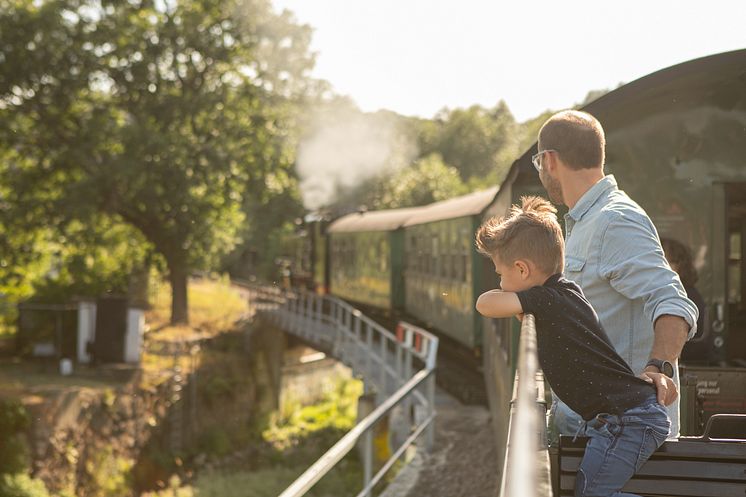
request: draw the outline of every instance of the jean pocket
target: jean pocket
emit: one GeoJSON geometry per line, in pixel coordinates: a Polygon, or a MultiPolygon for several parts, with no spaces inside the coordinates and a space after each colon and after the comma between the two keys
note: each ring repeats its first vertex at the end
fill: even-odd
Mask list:
{"type": "Polygon", "coordinates": [[[665,442],[667,435],[660,432],[658,427],[648,426],[644,428],[643,439],[639,449],[635,466],[635,472],[639,471],[644,464],[657,449],[665,442]]]}

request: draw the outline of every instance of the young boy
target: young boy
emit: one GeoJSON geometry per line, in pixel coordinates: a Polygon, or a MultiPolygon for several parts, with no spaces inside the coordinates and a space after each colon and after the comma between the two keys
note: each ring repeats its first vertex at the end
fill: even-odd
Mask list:
{"type": "Polygon", "coordinates": [[[625,361],[614,351],[592,307],[577,284],[563,278],[564,260],[564,239],[556,217],[556,209],[547,201],[538,197],[522,197],[522,207],[513,206],[507,218],[489,220],[480,227],[476,236],[478,250],[491,258],[501,279],[501,289],[485,292],[477,299],[476,308],[484,316],[498,318],[531,313],[535,318],[539,360],[546,378],[557,395],[585,420],[585,433],[589,438],[584,457],[577,472],[575,496],[596,496],[633,497],[619,491],[649,457],[669,437],[670,423],[665,408],[658,403],[654,386],[635,375],[625,361]]]}

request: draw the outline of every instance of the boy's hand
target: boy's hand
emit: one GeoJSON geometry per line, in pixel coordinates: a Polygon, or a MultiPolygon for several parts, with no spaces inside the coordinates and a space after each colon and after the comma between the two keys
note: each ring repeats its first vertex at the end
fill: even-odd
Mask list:
{"type": "Polygon", "coordinates": [[[520,313],[515,316],[520,322],[522,322],[524,315],[524,313],[520,313]]]}

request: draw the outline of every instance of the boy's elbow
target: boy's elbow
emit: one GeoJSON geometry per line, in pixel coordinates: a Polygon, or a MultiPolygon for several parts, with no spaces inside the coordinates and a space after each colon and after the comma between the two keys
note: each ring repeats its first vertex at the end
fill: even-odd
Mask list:
{"type": "Polygon", "coordinates": [[[480,295],[476,302],[475,307],[477,311],[478,312],[483,315],[487,314],[486,313],[486,305],[484,297],[484,295],[480,295]]]}

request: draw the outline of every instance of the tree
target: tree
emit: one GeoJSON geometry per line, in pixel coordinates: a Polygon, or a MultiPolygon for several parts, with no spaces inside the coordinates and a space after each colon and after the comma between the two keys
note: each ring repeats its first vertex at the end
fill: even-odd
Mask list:
{"type": "Polygon", "coordinates": [[[378,176],[374,181],[369,181],[340,198],[337,205],[346,206],[343,210],[348,211],[364,206],[372,210],[419,206],[461,195],[467,192],[466,186],[461,180],[458,172],[455,168],[448,166],[438,154],[431,154],[416,161],[410,165],[396,172],[392,175],[386,174],[378,176]]]}
{"type": "Polygon", "coordinates": [[[422,141],[426,144],[423,148],[426,153],[437,152],[441,154],[445,162],[456,168],[464,182],[474,177],[481,178],[493,173],[496,166],[495,157],[504,149],[512,150],[514,146],[513,138],[516,133],[516,123],[505,102],[501,100],[494,108],[488,109],[475,105],[466,109],[443,110],[435,120],[441,123],[439,133],[433,137],[433,130],[426,126],[422,134],[422,141]]]}
{"type": "Polygon", "coordinates": [[[136,228],[166,261],[173,296],[172,323],[188,322],[186,282],[191,269],[211,266],[236,243],[238,230],[244,221],[244,195],[262,193],[265,185],[286,174],[291,162],[283,145],[283,104],[302,89],[302,80],[312,61],[308,54],[309,28],[296,26],[287,13],[274,17],[268,3],[229,0],[139,1],[52,0],[44,2],[3,2],[0,26],[3,37],[0,70],[0,144],[15,155],[2,177],[13,192],[8,202],[44,222],[57,225],[88,219],[96,212],[113,214],[136,228]],[[274,45],[284,47],[272,61],[256,58],[274,45]]]}

